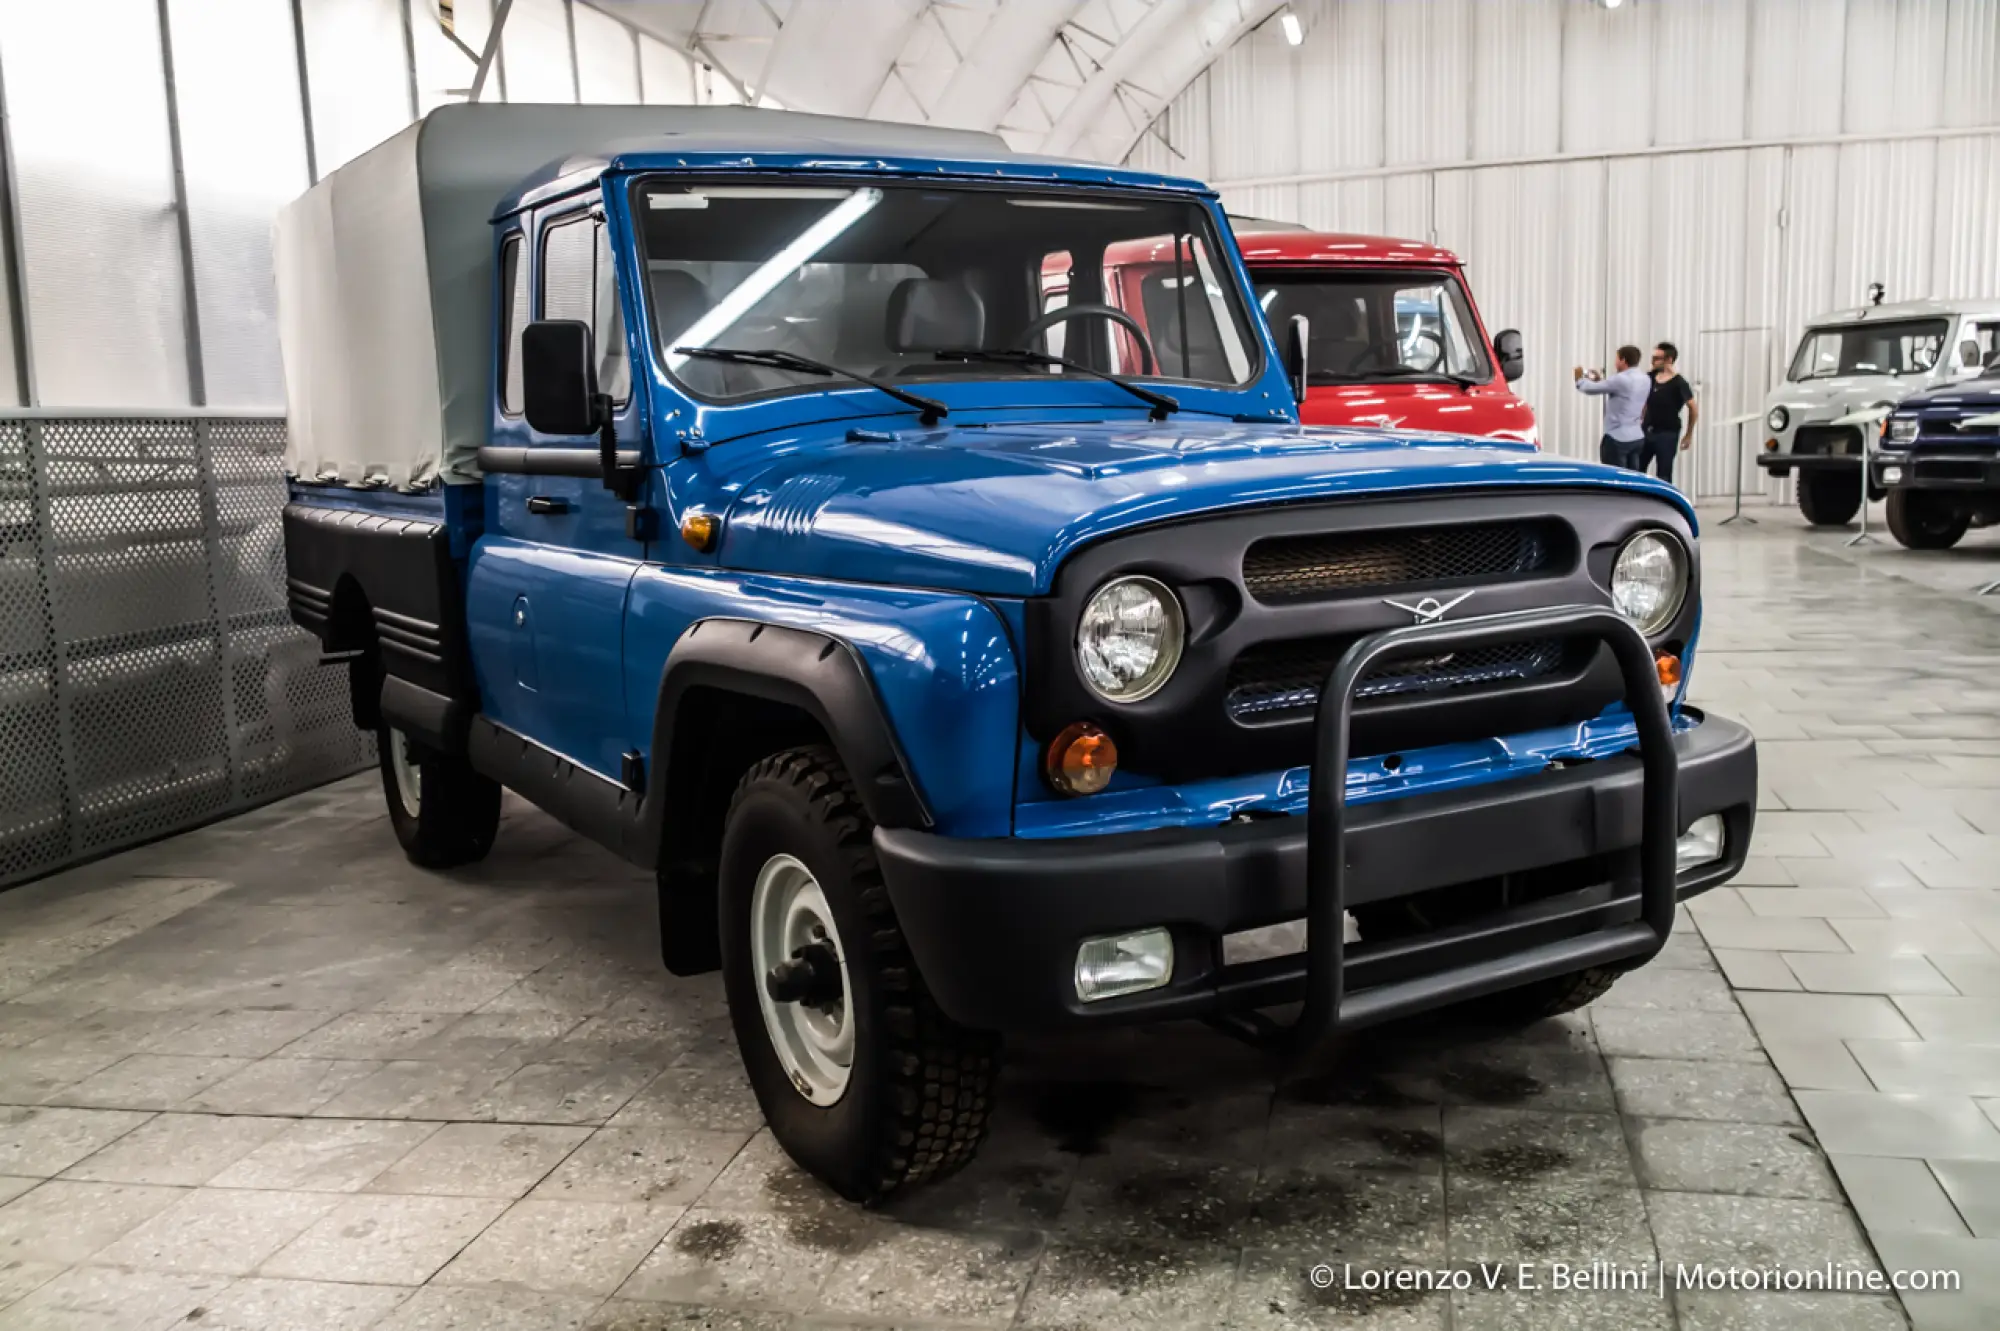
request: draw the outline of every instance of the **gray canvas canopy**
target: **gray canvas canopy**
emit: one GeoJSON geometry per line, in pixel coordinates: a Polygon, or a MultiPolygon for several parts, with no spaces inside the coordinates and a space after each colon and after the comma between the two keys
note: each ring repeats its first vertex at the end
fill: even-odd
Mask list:
{"type": "Polygon", "coordinates": [[[478,480],[476,452],[487,434],[491,398],[493,241],[489,223],[496,206],[537,169],[560,159],[700,139],[706,148],[736,135],[767,148],[780,139],[832,150],[943,156],[977,160],[1010,155],[997,135],[747,108],[462,104],[443,107],[327,176],[279,213],[274,248],[289,426],[288,468],[299,479],[412,489],[478,480]]]}

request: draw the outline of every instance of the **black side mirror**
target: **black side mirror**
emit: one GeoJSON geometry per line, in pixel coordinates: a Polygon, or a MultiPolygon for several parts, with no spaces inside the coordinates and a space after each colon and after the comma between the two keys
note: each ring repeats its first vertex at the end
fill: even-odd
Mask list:
{"type": "Polygon", "coordinates": [[[598,430],[603,420],[596,378],[592,328],[587,323],[575,320],[542,320],[529,323],[524,330],[521,350],[524,416],[538,433],[563,436],[587,435],[598,430]]]}
{"type": "Polygon", "coordinates": [[[1507,328],[1494,336],[1493,344],[1503,378],[1510,383],[1518,380],[1524,374],[1524,355],[1521,334],[1516,330],[1507,328]]]}
{"type": "Polygon", "coordinates": [[[1286,353],[1286,367],[1297,402],[1303,404],[1307,396],[1308,379],[1307,372],[1309,341],[1309,319],[1303,314],[1292,316],[1289,323],[1286,353]]]}

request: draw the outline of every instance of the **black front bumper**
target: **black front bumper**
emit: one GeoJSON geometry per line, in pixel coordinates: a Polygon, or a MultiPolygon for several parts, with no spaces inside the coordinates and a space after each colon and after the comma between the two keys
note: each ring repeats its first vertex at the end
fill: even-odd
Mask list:
{"type": "MultiPolygon", "coordinates": [[[[1660,746],[1667,715],[1656,686],[1634,706],[1652,769],[1632,752],[1463,789],[1342,807],[1340,799],[1307,815],[1209,827],[1062,839],[953,839],[905,829],[877,829],[874,839],[897,917],[939,1007],[962,1025],[1004,1031],[1212,1016],[1306,1000],[1308,1036],[1360,1026],[1594,965],[1639,965],[1664,945],[1676,901],[1718,885],[1739,870],[1748,849],[1757,793],[1755,741],[1738,723],[1711,716],[1660,746]],[[1555,866],[1604,865],[1599,880],[1375,945],[1340,943],[1342,913],[1457,884],[1478,883],[1555,866]],[[1175,968],[1167,987],[1087,1004],[1075,996],[1074,966],[1081,941],[1161,926],[1174,934],[1175,968]],[[1332,921],[1309,930],[1308,952],[1232,965],[1222,964],[1224,935],[1301,919],[1332,921]],[[1726,832],[1722,858],[1675,875],[1672,839],[1709,813],[1722,815],[1726,832]]],[[[1437,643],[1446,630],[1468,640],[1490,630],[1472,621],[1378,635],[1390,653],[1437,643]]],[[[1321,749],[1319,767],[1345,771],[1345,758],[1321,749]]],[[[1361,643],[1327,686],[1330,695],[1350,662],[1359,676],[1361,643]]],[[[1345,725],[1345,705],[1325,720],[1345,725]]],[[[1628,645],[1651,658],[1634,632],[1628,645]]]]}
{"type": "Polygon", "coordinates": [[[1925,452],[1877,453],[1872,460],[1872,481],[1877,488],[1894,489],[1952,490],[1971,492],[2000,491],[2000,457],[1992,453],[1948,454],[1925,452]],[[1899,478],[1891,483],[1884,478],[1884,468],[1898,468],[1899,478]]]}
{"type": "Polygon", "coordinates": [[[1781,477],[1793,470],[1841,470],[1858,469],[1862,460],[1859,454],[1801,453],[1771,451],[1759,453],[1756,460],[1760,467],[1781,477]]]}

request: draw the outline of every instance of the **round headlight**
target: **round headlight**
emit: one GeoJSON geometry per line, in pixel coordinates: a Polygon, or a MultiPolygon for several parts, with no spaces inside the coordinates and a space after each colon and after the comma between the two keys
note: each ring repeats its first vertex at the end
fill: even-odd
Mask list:
{"type": "Polygon", "coordinates": [[[1611,576],[1612,599],[1618,611],[1634,623],[1643,634],[1651,635],[1666,627],[1680,608],[1687,590],[1688,568],[1680,543],[1660,531],[1644,531],[1631,538],[1619,551],[1611,576]]]}
{"type": "Polygon", "coordinates": [[[1185,636],[1184,617],[1178,600],[1166,586],[1146,576],[1128,576],[1112,580],[1097,590],[1084,608],[1077,628],[1077,655],[1082,674],[1091,688],[1108,702],[1127,703],[1145,699],[1162,687],[1179,663],[1185,636]]]}
{"type": "Polygon", "coordinates": [[[1785,406],[1774,406],[1767,415],[1766,422],[1770,430],[1774,432],[1782,432],[1789,425],[1789,414],[1785,406]]]}

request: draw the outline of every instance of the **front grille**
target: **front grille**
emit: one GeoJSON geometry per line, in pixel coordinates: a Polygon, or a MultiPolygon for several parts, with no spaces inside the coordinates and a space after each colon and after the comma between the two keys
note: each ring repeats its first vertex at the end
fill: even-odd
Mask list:
{"type": "Polygon", "coordinates": [[[1959,460],[1925,459],[1919,458],[1916,463],[1916,472],[1919,478],[1929,480],[1967,482],[1977,483],[1985,479],[1988,464],[1973,460],[1959,460]]]}
{"type": "MultiPolygon", "coordinates": [[[[1383,663],[1364,676],[1354,692],[1357,702],[1413,694],[1438,695],[1545,678],[1562,669],[1568,652],[1564,639],[1540,639],[1383,663]]],[[[1241,722],[1287,721],[1316,708],[1319,692],[1352,639],[1331,639],[1259,646],[1241,654],[1230,667],[1225,703],[1232,718],[1241,722]]]]}
{"type": "Polygon", "coordinates": [[[1503,581],[1565,567],[1574,541],[1569,526],[1553,518],[1509,521],[1358,532],[1317,533],[1269,538],[1254,543],[1244,555],[1242,572],[1246,590],[1261,603],[1282,603],[1337,594],[1384,590],[1464,580],[1503,581]]]}
{"type": "Polygon", "coordinates": [[[1798,429],[1794,439],[1792,453],[1802,455],[1859,455],[1863,451],[1860,430],[1851,426],[1804,425],[1798,429]]]}

